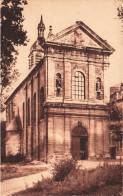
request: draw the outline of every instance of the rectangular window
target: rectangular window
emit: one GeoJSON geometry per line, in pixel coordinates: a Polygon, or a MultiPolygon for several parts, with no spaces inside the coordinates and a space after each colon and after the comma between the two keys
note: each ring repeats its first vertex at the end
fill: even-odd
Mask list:
{"type": "Polygon", "coordinates": [[[23,127],[24,129],[25,121],[25,113],[24,106],[25,108],[24,103],[24,101],[23,104],[23,127]]]}
{"type": "Polygon", "coordinates": [[[30,124],[30,98],[28,98],[28,127],[30,124]]]}
{"type": "Polygon", "coordinates": [[[36,121],[36,93],[34,93],[34,111],[33,109],[34,113],[34,124],[36,121]]]}

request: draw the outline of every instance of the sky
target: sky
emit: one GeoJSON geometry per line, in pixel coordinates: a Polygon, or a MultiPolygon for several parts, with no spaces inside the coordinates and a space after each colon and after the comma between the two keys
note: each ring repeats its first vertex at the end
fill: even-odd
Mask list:
{"type": "Polygon", "coordinates": [[[106,88],[109,89],[109,87],[119,83],[123,81],[123,68],[122,64],[123,60],[123,33],[121,33],[121,20],[118,19],[117,14],[117,5],[119,4],[119,0],[27,0],[28,4],[24,8],[24,12],[23,12],[25,19],[24,24],[24,28],[28,33],[29,42],[27,46],[23,46],[19,47],[19,53],[18,60],[16,66],[21,74],[21,75],[17,83],[24,79],[28,72],[28,57],[31,45],[36,41],[37,37],[37,27],[40,20],[41,14],[43,15],[43,20],[46,28],[45,33],[45,39],[49,31],[49,25],[52,25],[53,29],[53,33],[55,34],[64,29],[72,25],[77,21],[82,21],[94,31],[103,39],[107,41],[114,49],[115,47],[115,51],[110,57],[110,68],[106,71],[105,80],[106,88]]]}

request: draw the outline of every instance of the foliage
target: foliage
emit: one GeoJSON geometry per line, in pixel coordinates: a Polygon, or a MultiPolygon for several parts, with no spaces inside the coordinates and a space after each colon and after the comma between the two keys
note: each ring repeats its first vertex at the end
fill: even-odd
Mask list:
{"type": "Polygon", "coordinates": [[[108,127],[111,132],[110,131],[111,135],[115,135],[114,136],[112,139],[116,142],[122,141],[121,132],[121,126],[120,122],[122,119],[123,118],[122,109],[118,108],[115,104],[110,104],[109,107],[109,117],[110,121],[108,127]]]}
{"type": "Polygon", "coordinates": [[[122,110],[121,110],[114,104],[110,104],[109,107],[109,117],[111,121],[119,121],[123,118],[122,114],[122,110]]]}
{"type": "Polygon", "coordinates": [[[17,172],[17,167],[7,166],[8,167],[1,168],[1,172],[13,173],[17,172]]]}
{"type": "Polygon", "coordinates": [[[13,82],[12,81],[18,78],[19,74],[16,68],[15,69],[15,65],[18,53],[17,48],[18,45],[26,45],[27,41],[27,33],[23,28],[23,24],[24,18],[22,14],[24,7],[27,3],[27,1],[25,0],[3,0],[1,4],[2,4],[1,13],[1,60],[1,75],[2,91],[9,85],[13,82]]]}
{"type": "Polygon", "coordinates": [[[66,160],[61,160],[57,163],[54,165],[53,174],[53,179],[56,181],[60,181],[64,180],[64,179],[66,176],[67,175],[74,169],[75,169],[76,165],[76,162],[71,159],[64,159],[66,160]]]}
{"type": "Polygon", "coordinates": [[[1,121],[1,139],[4,138],[5,138],[5,135],[6,131],[5,133],[6,129],[6,121],[1,121]]]}
{"type": "Polygon", "coordinates": [[[5,157],[5,143],[6,129],[6,121],[1,121],[1,161],[4,161],[5,157]]]}
{"type": "MultiPolygon", "coordinates": [[[[112,195],[118,195],[119,191],[121,191],[122,187],[122,167],[118,165],[106,165],[102,166],[98,166],[96,169],[90,170],[74,168],[62,181],[56,181],[52,179],[43,179],[43,181],[37,183],[32,189],[28,189],[28,190],[24,192],[33,195],[36,193],[39,195],[92,195],[97,195],[94,193],[98,192],[103,186],[103,188],[111,186],[110,190],[112,187],[118,185],[116,191],[114,188],[112,192],[111,191],[109,192],[114,194],[112,195]]],[[[24,195],[23,191],[20,195],[24,195]]],[[[102,195],[104,195],[103,193],[102,191],[102,195]]]]}
{"type": "MultiPolygon", "coordinates": [[[[123,8],[120,4],[117,9],[118,13],[119,14],[117,14],[120,19],[123,19],[123,8]]],[[[123,4],[122,0],[121,1],[123,4]]]]}
{"type": "Polygon", "coordinates": [[[17,163],[23,161],[25,161],[25,157],[24,156],[20,154],[15,154],[17,155],[11,155],[7,157],[6,156],[5,162],[13,163],[17,163]]]}

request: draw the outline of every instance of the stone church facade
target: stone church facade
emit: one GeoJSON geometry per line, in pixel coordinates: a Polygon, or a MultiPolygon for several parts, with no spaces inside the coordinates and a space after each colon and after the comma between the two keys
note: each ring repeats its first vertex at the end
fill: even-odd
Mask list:
{"type": "Polygon", "coordinates": [[[29,67],[30,71],[27,76],[11,95],[6,102],[7,125],[6,136],[6,152],[7,156],[20,153],[30,160],[41,160],[49,162],[50,160],[68,157],[72,157],[77,160],[83,159],[93,159],[106,157],[110,157],[109,152],[109,132],[107,127],[108,117],[108,108],[106,104],[106,98],[104,82],[105,78],[105,71],[109,66],[109,56],[114,52],[113,48],[86,25],[82,21],[78,21],[73,25],[54,35],[53,35],[51,25],[49,31],[48,38],[44,39],[44,34],[45,26],[41,17],[38,27],[38,37],[36,41],[31,47],[29,57],[29,67]]]}

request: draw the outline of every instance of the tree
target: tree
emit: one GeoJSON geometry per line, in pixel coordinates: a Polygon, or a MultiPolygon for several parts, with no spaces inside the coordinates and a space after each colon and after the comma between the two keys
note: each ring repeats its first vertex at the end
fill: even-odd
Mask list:
{"type": "MultiPolygon", "coordinates": [[[[117,7],[118,13],[119,14],[117,14],[120,19],[123,19],[123,8],[119,3],[118,9],[117,7]]],[[[122,0],[119,2],[123,3],[123,1],[122,0]]]]}
{"type": "MultiPolygon", "coordinates": [[[[117,14],[119,20],[120,18],[121,22],[121,26],[123,22],[123,0],[114,0],[115,3],[117,8],[117,14]]],[[[121,31],[122,33],[123,31],[123,30],[121,31]]],[[[122,27],[123,29],[123,26],[122,27]]]]}
{"type": "Polygon", "coordinates": [[[5,143],[6,129],[6,123],[7,122],[3,121],[1,123],[1,161],[4,161],[5,157],[5,143]]]}
{"type": "MultiPolygon", "coordinates": [[[[3,0],[1,4],[2,4],[1,13],[1,60],[1,82],[2,84],[1,93],[4,97],[3,92],[6,87],[10,86],[13,80],[15,80],[19,75],[19,73],[15,67],[15,65],[18,53],[17,46],[20,45],[26,45],[27,41],[27,33],[28,32],[24,31],[23,26],[24,17],[22,14],[24,7],[27,3],[27,1],[25,0],[3,0]]],[[[3,107],[0,108],[3,110],[3,107]]]]}
{"type": "Polygon", "coordinates": [[[117,121],[121,121],[122,119],[122,110],[115,105],[117,104],[111,103],[109,105],[109,114],[110,120],[116,122],[117,121]]]}
{"type": "MultiPolygon", "coordinates": [[[[108,127],[110,131],[110,135],[112,136],[113,143],[118,144],[116,143],[120,142],[120,146],[122,149],[122,135],[121,128],[122,124],[121,126],[121,121],[123,118],[122,108],[118,108],[116,104],[112,103],[110,103],[109,106],[109,123],[108,127]]],[[[121,162],[121,151],[120,153],[120,164],[121,162]]]]}

